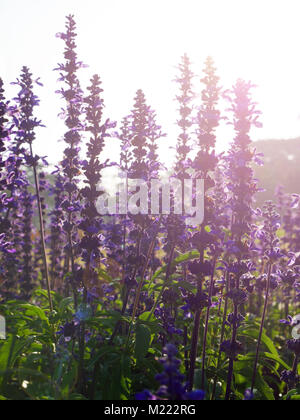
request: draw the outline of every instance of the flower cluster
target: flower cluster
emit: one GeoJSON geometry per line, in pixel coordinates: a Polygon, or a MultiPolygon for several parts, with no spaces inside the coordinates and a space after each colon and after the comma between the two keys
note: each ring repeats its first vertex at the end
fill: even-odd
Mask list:
{"type": "MultiPolygon", "coordinates": [[[[224,91],[212,58],[208,57],[197,83],[189,56],[183,55],[176,80],[179,91],[177,98],[179,117],[177,123],[178,137],[175,141],[176,155],[173,167],[166,170],[159,148],[166,135],[159,123],[159,114],[148,104],[143,89],[137,90],[131,111],[118,124],[107,118],[101,78],[96,73],[86,85],[80,80],[80,70],[86,66],[77,58],[76,22],[71,14],[66,20],[66,31],[57,35],[65,45],[63,63],[57,66],[61,88],[57,91],[64,103],[60,116],[65,124],[63,155],[50,170],[45,157],[38,156],[33,152],[43,124],[35,115],[40,102],[35,90],[41,84],[26,66],[13,86],[18,91],[11,101],[6,100],[2,79],[0,80],[0,311],[8,320],[8,340],[0,342],[0,349],[6,371],[0,381],[1,398],[13,399],[11,393],[36,399],[74,399],[201,400],[299,399],[299,368],[300,346],[299,316],[290,316],[299,313],[300,291],[300,223],[299,196],[277,188],[277,205],[268,200],[260,211],[254,204],[259,192],[259,182],[255,177],[255,164],[261,164],[261,155],[253,148],[251,128],[260,126],[259,115],[252,97],[252,83],[239,79],[230,91],[224,91]],[[149,187],[153,178],[165,183],[191,178],[203,180],[204,222],[186,225],[187,211],[175,212],[175,191],[170,187],[170,214],[163,214],[164,188],[160,189],[158,214],[132,214],[122,207],[120,214],[99,214],[99,202],[105,202],[102,186],[109,192],[115,189],[117,173],[123,177],[127,198],[141,208],[141,187],[131,192],[129,186],[137,179],[149,187]],[[225,119],[233,127],[231,148],[218,155],[219,124],[225,119]],[[229,102],[229,110],[222,110],[224,100],[229,102]],[[286,326],[293,328],[291,337],[286,331],[286,326]]],[[[193,185],[191,196],[193,206],[198,203],[198,196],[193,185]]]]}
{"type": "Polygon", "coordinates": [[[140,393],[136,394],[136,400],[173,400],[177,401],[182,400],[203,400],[205,396],[204,392],[199,390],[195,390],[191,392],[187,392],[187,385],[183,383],[184,379],[184,375],[181,374],[179,370],[181,362],[176,357],[178,352],[175,346],[169,343],[164,349],[165,357],[160,360],[160,361],[163,366],[163,372],[157,375],[156,379],[161,385],[157,392],[154,395],[150,392],[146,390],[140,393]]]}

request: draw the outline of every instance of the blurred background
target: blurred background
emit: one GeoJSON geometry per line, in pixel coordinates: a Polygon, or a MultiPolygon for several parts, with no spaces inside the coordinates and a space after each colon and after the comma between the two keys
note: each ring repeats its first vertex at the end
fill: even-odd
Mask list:
{"type": "MultiPolygon", "coordinates": [[[[61,159],[63,150],[61,139],[65,130],[63,123],[57,116],[63,103],[55,92],[59,88],[57,73],[52,71],[62,59],[63,43],[54,35],[64,30],[65,15],[74,13],[78,26],[78,58],[88,64],[90,68],[82,70],[82,79],[87,86],[90,77],[98,72],[103,82],[106,117],[119,122],[132,108],[134,95],[137,89],[144,89],[148,103],[157,111],[159,121],[168,136],[162,140],[161,150],[162,158],[169,167],[172,162],[173,154],[169,150],[176,141],[178,132],[176,127],[177,111],[174,99],[177,93],[174,81],[181,56],[186,52],[192,61],[195,75],[194,90],[199,95],[201,91],[200,79],[205,58],[209,55],[214,58],[223,89],[229,89],[238,77],[250,80],[258,86],[253,95],[262,114],[263,129],[253,129],[252,136],[258,150],[265,154],[265,166],[255,170],[266,192],[260,195],[259,202],[271,197],[277,185],[281,184],[290,192],[300,192],[299,182],[300,142],[300,54],[299,49],[300,31],[299,18],[300,0],[150,0],[54,0],[50,2],[38,0],[0,0],[0,24],[1,48],[0,75],[4,80],[8,96],[12,98],[16,93],[15,87],[9,84],[19,76],[17,71],[24,65],[29,66],[36,78],[40,76],[44,87],[37,92],[41,99],[39,114],[47,128],[40,130],[36,148],[38,153],[48,156],[49,162],[53,165],[61,159]]],[[[224,122],[218,130],[218,151],[227,150],[234,136],[233,129],[224,122]]],[[[107,156],[118,155],[118,141],[112,138],[106,152],[107,156]]],[[[221,104],[225,112],[227,104],[221,104]]]]}

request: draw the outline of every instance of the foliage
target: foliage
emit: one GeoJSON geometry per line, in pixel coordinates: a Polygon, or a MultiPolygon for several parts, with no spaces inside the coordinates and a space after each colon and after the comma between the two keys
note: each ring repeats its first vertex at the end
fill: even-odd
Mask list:
{"type": "Polygon", "coordinates": [[[44,126],[34,115],[39,102],[35,90],[40,84],[25,66],[16,84],[19,90],[16,98],[8,102],[0,79],[0,314],[6,318],[7,338],[0,341],[0,400],[296,400],[300,399],[299,367],[300,345],[299,323],[300,267],[299,197],[295,192],[278,189],[274,202],[268,201],[258,210],[254,200],[259,192],[259,181],[255,178],[254,165],[261,164],[262,156],[254,149],[251,139],[251,128],[260,126],[260,113],[252,99],[254,85],[240,78],[230,90],[222,89],[212,58],[206,60],[202,77],[197,84],[187,54],[182,58],[176,82],[180,91],[176,97],[179,114],[175,165],[170,177],[197,177],[205,180],[205,217],[202,225],[186,226],[186,215],[124,215],[100,217],[97,210],[97,201],[101,195],[97,187],[103,176],[103,169],[112,166],[127,171],[130,178],[141,178],[148,182],[163,170],[158,146],[165,136],[156,113],[148,104],[142,90],[137,90],[132,111],[118,124],[103,118],[104,102],[100,77],[94,74],[87,89],[81,85],[79,74],[86,67],[78,58],[76,47],[76,24],[73,16],[67,16],[66,32],[57,35],[65,43],[64,62],[57,67],[62,85],[58,92],[65,104],[61,115],[66,125],[64,156],[53,173],[44,158],[33,153],[37,128],[44,126]],[[234,126],[230,151],[218,155],[215,149],[217,137],[216,129],[222,118],[234,126]],[[103,148],[112,141],[119,141],[121,157],[107,161],[103,157],[103,148]],[[220,108],[221,99],[228,101],[230,110],[222,112],[220,108]]]}

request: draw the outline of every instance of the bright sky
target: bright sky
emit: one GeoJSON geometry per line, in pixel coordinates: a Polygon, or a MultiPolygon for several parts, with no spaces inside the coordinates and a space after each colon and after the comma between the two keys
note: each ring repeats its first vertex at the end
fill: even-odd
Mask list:
{"type": "MultiPolygon", "coordinates": [[[[55,33],[64,31],[65,14],[74,13],[78,24],[78,50],[80,59],[90,65],[89,69],[81,71],[84,84],[92,74],[99,73],[103,82],[107,115],[114,120],[119,120],[131,110],[136,89],[141,88],[145,91],[148,101],[157,111],[160,122],[169,135],[166,145],[176,141],[176,104],[173,100],[176,93],[176,86],[172,81],[176,74],[176,66],[184,52],[188,53],[194,65],[193,70],[200,75],[206,55],[211,55],[215,60],[223,87],[229,88],[239,76],[258,84],[254,97],[263,112],[264,129],[253,130],[253,139],[295,137],[300,135],[300,27],[299,23],[300,1],[296,0],[53,0],[0,0],[0,11],[1,21],[0,30],[1,48],[0,75],[4,80],[10,95],[15,94],[15,88],[9,85],[18,75],[23,64],[29,66],[36,77],[40,76],[45,86],[38,91],[41,101],[40,115],[48,128],[40,132],[36,148],[39,153],[48,155],[51,162],[59,160],[62,155],[63,145],[57,141],[63,136],[64,127],[57,117],[62,103],[55,93],[58,75],[51,70],[62,60],[63,42],[55,37],[55,33]]],[[[218,144],[220,149],[225,148],[232,139],[231,129],[220,128],[218,144]]],[[[199,92],[198,79],[194,79],[199,92]]]]}

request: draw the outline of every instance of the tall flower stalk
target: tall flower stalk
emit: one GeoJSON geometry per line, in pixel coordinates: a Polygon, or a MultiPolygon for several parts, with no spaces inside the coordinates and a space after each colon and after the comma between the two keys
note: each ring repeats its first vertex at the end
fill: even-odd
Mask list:
{"type": "Polygon", "coordinates": [[[148,122],[148,117],[149,107],[146,102],[145,94],[142,90],[138,90],[136,94],[134,106],[132,113],[131,141],[132,149],[132,160],[130,170],[130,177],[138,179],[143,179],[148,180],[149,170],[147,163],[147,159],[148,149],[147,140],[149,131],[148,122]]]}
{"type": "MultiPolygon", "coordinates": [[[[216,70],[212,58],[208,57],[205,64],[204,72],[204,76],[200,81],[205,85],[202,94],[202,104],[198,111],[196,122],[197,122],[197,133],[199,150],[194,163],[194,168],[197,173],[197,177],[204,179],[205,185],[205,198],[214,184],[212,180],[219,159],[215,156],[216,132],[216,128],[218,127],[220,119],[220,112],[218,109],[218,105],[221,89],[219,85],[219,78],[216,74],[216,70]]],[[[214,278],[217,258],[219,251],[217,251],[217,235],[211,241],[210,246],[213,254],[215,254],[212,259],[212,271],[209,288],[209,304],[207,308],[203,340],[202,361],[202,376],[201,383],[203,389],[205,380],[205,371],[206,351],[208,328],[211,304],[214,286],[214,278]]],[[[213,212],[210,209],[206,199],[205,218],[202,228],[202,235],[204,232],[204,226],[210,225],[217,234],[217,224],[212,216],[213,212]]],[[[216,202],[216,206],[220,205],[216,202]]]]}
{"type": "MultiPolygon", "coordinates": [[[[6,188],[5,175],[4,177],[5,169],[6,159],[5,159],[6,145],[9,136],[8,123],[8,106],[4,96],[3,80],[0,77],[0,182],[1,200],[3,200],[2,195],[6,188]]],[[[1,209],[2,212],[2,206],[1,209]]]]}
{"type": "Polygon", "coordinates": [[[180,119],[176,122],[180,129],[180,133],[178,139],[176,147],[176,160],[175,173],[184,177],[185,170],[187,169],[187,162],[188,156],[191,150],[191,128],[193,124],[192,115],[193,108],[192,103],[195,96],[193,90],[192,82],[194,75],[191,69],[191,61],[186,53],[182,58],[178,67],[179,73],[176,81],[179,86],[179,93],[176,98],[179,105],[179,109],[180,119]]]}
{"type": "MultiPolygon", "coordinates": [[[[146,110],[147,125],[145,130],[148,142],[147,143],[147,155],[145,158],[147,169],[148,186],[150,191],[150,181],[153,179],[157,179],[159,175],[159,171],[162,166],[159,159],[158,152],[158,141],[166,135],[161,131],[161,126],[157,125],[156,118],[156,114],[154,110],[149,107],[146,110]]],[[[152,259],[161,225],[162,221],[162,215],[160,218],[151,224],[148,232],[151,236],[150,243],[146,252],[146,257],[145,262],[141,271],[141,276],[134,301],[132,317],[132,322],[134,321],[139,303],[142,289],[147,271],[152,259]]],[[[148,198],[150,201],[150,192],[148,198]]]]}
{"type": "MultiPolygon", "coordinates": [[[[96,203],[101,193],[97,190],[102,177],[101,170],[106,167],[106,162],[100,162],[106,139],[109,135],[108,131],[113,125],[107,120],[104,124],[102,120],[103,114],[104,103],[101,97],[102,90],[100,76],[94,75],[88,88],[89,94],[84,100],[86,117],[86,130],[90,135],[90,139],[88,145],[87,158],[83,163],[83,167],[85,178],[84,183],[87,185],[81,190],[81,194],[84,198],[84,204],[81,213],[81,221],[78,226],[84,233],[79,245],[85,265],[83,277],[83,305],[87,305],[88,301],[88,292],[95,297],[101,295],[102,291],[97,290],[98,273],[96,268],[99,267],[101,253],[100,255],[102,221],[97,213],[96,203]]],[[[79,373],[78,386],[80,391],[84,393],[85,387],[84,356],[85,350],[85,323],[81,322],[80,328],[79,349],[79,373]]]]}
{"type": "Polygon", "coordinates": [[[262,215],[264,218],[264,226],[257,231],[257,236],[264,244],[264,257],[267,261],[267,268],[268,266],[266,284],[265,299],[261,321],[256,351],[256,353],[251,386],[251,392],[255,391],[254,390],[257,373],[258,362],[263,332],[271,290],[271,280],[272,270],[274,265],[278,259],[283,256],[278,247],[279,241],[276,233],[280,226],[280,215],[276,211],[275,205],[270,201],[265,204],[262,215]]]}
{"type": "Polygon", "coordinates": [[[22,293],[21,292],[21,297],[25,300],[29,299],[31,295],[34,288],[33,252],[32,240],[33,226],[32,222],[33,214],[33,197],[31,193],[26,188],[21,195],[23,212],[22,217],[22,229],[23,233],[22,238],[22,245],[23,249],[22,258],[22,271],[20,280],[22,293]]]}
{"type": "Polygon", "coordinates": [[[54,200],[54,206],[50,213],[50,234],[48,239],[50,250],[50,275],[51,277],[53,290],[63,293],[64,291],[64,286],[61,282],[63,275],[63,269],[62,265],[63,257],[63,249],[64,241],[62,224],[63,216],[63,212],[61,206],[63,199],[64,192],[63,191],[63,187],[64,181],[59,168],[53,173],[54,180],[50,190],[54,200]]]}
{"type": "MultiPolygon", "coordinates": [[[[215,254],[217,242],[217,236],[209,235],[205,230],[205,226],[212,226],[213,222],[211,207],[213,200],[207,200],[210,189],[214,186],[212,177],[218,162],[215,152],[216,135],[215,131],[219,124],[220,117],[220,113],[217,108],[220,94],[219,80],[212,59],[208,57],[205,64],[204,72],[204,76],[200,81],[205,85],[201,95],[202,103],[198,110],[196,121],[197,147],[198,152],[192,164],[192,166],[196,173],[196,178],[204,180],[205,214],[205,218],[199,232],[194,235],[193,240],[200,253],[199,267],[210,263],[204,259],[205,251],[207,247],[215,254]]],[[[204,387],[205,373],[206,346],[207,342],[208,326],[213,289],[216,263],[216,256],[213,256],[211,266],[210,282],[208,294],[208,302],[203,340],[202,361],[202,387],[204,387]]],[[[195,317],[192,335],[192,342],[190,358],[190,371],[189,375],[190,387],[193,388],[195,365],[198,349],[200,319],[202,311],[200,307],[195,313],[195,317]]],[[[203,288],[204,276],[199,272],[198,283],[198,293],[200,300],[203,293],[203,288]]]]}
{"type": "Polygon", "coordinates": [[[78,286],[77,281],[75,260],[77,252],[76,253],[75,246],[78,241],[76,224],[78,223],[78,217],[81,207],[79,198],[78,179],[81,172],[81,162],[79,156],[80,150],[81,134],[83,127],[81,120],[83,113],[83,95],[77,74],[79,69],[85,66],[78,60],[76,50],[76,25],[73,15],[68,15],[66,23],[66,32],[57,34],[58,38],[62,39],[65,43],[64,59],[66,60],[64,64],[59,64],[57,70],[60,74],[60,81],[65,83],[66,89],[63,88],[56,93],[61,94],[65,101],[65,108],[63,115],[68,130],[64,136],[64,140],[67,146],[64,152],[64,158],[62,162],[62,173],[64,177],[64,181],[63,190],[67,193],[61,205],[64,215],[64,221],[63,228],[66,235],[68,244],[66,248],[67,258],[66,267],[68,271],[71,267],[71,282],[76,308],[78,303],[77,294],[78,286]]]}
{"type": "Polygon", "coordinates": [[[234,312],[230,316],[230,323],[232,327],[232,333],[231,340],[221,344],[222,351],[229,357],[229,364],[225,399],[229,400],[231,393],[234,368],[234,363],[241,350],[241,344],[237,341],[238,329],[240,325],[242,317],[239,311],[239,307],[244,304],[247,299],[247,291],[241,288],[241,277],[253,269],[253,265],[248,262],[250,250],[250,245],[247,237],[251,232],[251,225],[253,214],[252,208],[254,197],[258,190],[256,181],[253,176],[253,170],[250,166],[255,159],[255,152],[251,147],[251,140],[249,133],[252,126],[260,127],[261,125],[258,120],[260,112],[255,109],[255,103],[253,103],[250,95],[250,91],[253,85],[249,82],[239,79],[234,86],[232,93],[234,98],[228,97],[232,105],[231,110],[234,115],[233,124],[236,134],[233,144],[226,159],[227,163],[227,175],[228,179],[227,186],[231,194],[229,203],[232,210],[231,240],[228,242],[227,251],[229,253],[231,261],[227,269],[232,279],[227,296],[233,302],[234,312]]]}
{"type": "Polygon", "coordinates": [[[96,206],[97,200],[101,194],[98,187],[102,177],[102,170],[107,166],[107,162],[101,161],[101,157],[105,144],[106,138],[110,136],[109,129],[115,126],[108,120],[102,122],[104,104],[101,95],[103,91],[101,87],[101,82],[99,76],[94,75],[88,88],[90,94],[85,98],[86,126],[86,130],[90,135],[90,139],[88,145],[87,158],[83,163],[83,169],[85,177],[84,183],[87,185],[81,190],[81,194],[84,199],[84,204],[81,213],[82,218],[79,227],[84,233],[84,235],[80,242],[80,247],[86,267],[85,271],[84,280],[85,300],[87,296],[87,291],[95,287],[97,276],[96,267],[99,266],[101,239],[100,233],[102,228],[102,221],[98,213],[96,206]]]}
{"type": "MultiPolygon", "coordinates": [[[[149,140],[149,117],[150,107],[147,105],[145,95],[142,90],[138,90],[135,97],[134,104],[130,117],[123,120],[122,135],[122,154],[126,159],[121,166],[121,169],[128,170],[128,179],[142,179],[147,182],[150,176],[149,165],[147,158],[149,151],[148,138],[149,140]],[[132,123],[128,127],[128,121],[132,123]]],[[[134,298],[132,320],[135,316],[139,300],[142,286],[151,256],[143,258],[142,251],[142,240],[145,233],[152,223],[151,219],[146,215],[137,214],[131,217],[131,229],[130,236],[135,239],[136,245],[131,247],[127,256],[127,261],[131,262],[129,266],[130,271],[128,280],[125,287],[126,289],[122,312],[125,312],[130,293],[130,288],[135,284],[138,273],[142,276],[138,287],[138,291],[134,298]]],[[[149,256],[149,248],[153,253],[154,245],[153,239],[150,243],[147,253],[149,256]]],[[[124,234],[126,237],[126,229],[127,221],[124,219],[123,224],[125,230],[124,234]]]]}
{"type": "MultiPolygon", "coordinates": [[[[176,98],[179,105],[179,109],[180,119],[176,122],[180,129],[180,133],[177,141],[176,150],[176,162],[174,170],[175,176],[182,179],[186,177],[187,170],[190,165],[188,158],[191,148],[191,128],[193,124],[193,119],[192,115],[193,109],[193,100],[195,96],[192,83],[194,75],[191,69],[191,65],[189,57],[185,54],[182,58],[181,62],[179,65],[179,75],[176,80],[176,81],[179,86],[179,93],[176,98]]],[[[200,302],[202,298],[202,279],[198,278],[197,291],[197,298],[199,301],[199,306],[196,310],[192,335],[188,381],[190,391],[193,387],[195,364],[197,355],[198,337],[199,336],[200,320],[202,309],[200,302]]],[[[176,225],[181,226],[181,221],[175,217],[172,221],[176,231],[176,225]]]]}
{"type": "MultiPolygon", "coordinates": [[[[10,223],[8,217],[10,210],[14,203],[12,197],[8,197],[8,191],[13,188],[15,177],[15,173],[10,167],[9,162],[6,155],[11,132],[9,125],[8,127],[9,121],[8,117],[9,107],[4,95],[4,90],[3,81],[0,77],[0,234],[3,234],[2,239],[4,244],[5,232],[6,234],[10,227],[10,223]]],[[[15,161],[12,162],[14,165],[15,161]]],[[[12,169],[14,168],[13,164],[12,169]]]]}
{"type": "MultiPolygon", "coordinates": [[[[50,311],[53,312],[53,306],[51,292],[51,287],[48,266],[45,239],[45,232],[43,216],[42,199],[40,193],[39,177],[37,168],[40,158],[33,153],[33,143],[36,137],[35,129],[42,126],[41,121],[37,120],[33,115],[35,107],[39,105],[39,100],[33,91],[33,84],[32,75],[27,67],[23,67],[20,79],[17,80],[17,84],[21,89],[16,99],[19,110],[19,119],[18,134],[19,144],[27,144],[29,147],[29,151],[25,151],[25,159],[27,164],[32,167],[33,171],[39,220],[41,245],[47,289],[50,311]]],[[[26,194],[27,211],[26,218],[29,218],[29,198],[26,194]]],[[[37,79],[36,83],[40,84],[37,79]]],[[[29,256],[26,257],[28,260],[29,256]]]]}

